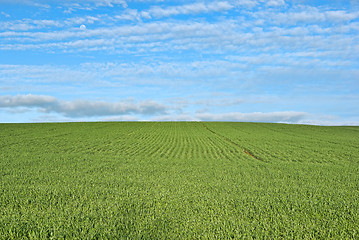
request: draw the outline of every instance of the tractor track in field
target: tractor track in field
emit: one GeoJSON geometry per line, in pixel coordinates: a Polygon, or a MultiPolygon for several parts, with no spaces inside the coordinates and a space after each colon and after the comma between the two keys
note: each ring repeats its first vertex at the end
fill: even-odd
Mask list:
{"type": "Polygon", "coordinates": [[[238,147],[242,150],[243,153],[249,156],[254,159],[258,160],[263,161],[263,160],[259,158],[254,155],[248,150],[237,143],[233,141],[229,138],[218,133],[214,131],[208,127],[203,123],[201,123],[204,128],[208,131],[217,136],[218,136],[223,139],[229,143],[238,147]]]}

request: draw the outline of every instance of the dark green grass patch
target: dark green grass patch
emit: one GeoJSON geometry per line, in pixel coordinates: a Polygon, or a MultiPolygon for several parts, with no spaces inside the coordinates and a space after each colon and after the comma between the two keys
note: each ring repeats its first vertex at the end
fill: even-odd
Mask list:
{"type": "Polygon", "coordinates": [[[359,239],[359,127],[326,127],[295,125],[251,123],[189,123],[185,122],[171,123],[122,123],[5,124],[0,124],[0,238],[5,239],[147,239],[231,239],[359,239]]]}

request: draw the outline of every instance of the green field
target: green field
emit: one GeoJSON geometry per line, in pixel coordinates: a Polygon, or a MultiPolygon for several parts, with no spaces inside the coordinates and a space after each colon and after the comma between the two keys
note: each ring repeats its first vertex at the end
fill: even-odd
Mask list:
{"type": "Polygon", "coordinates": [[[104,123],[0,124],[0,239],[75,239],[232,239],[359,239],[359,127],[327,127],[296,125],[252,123],[181,122],[114,122],[104,123]]]}

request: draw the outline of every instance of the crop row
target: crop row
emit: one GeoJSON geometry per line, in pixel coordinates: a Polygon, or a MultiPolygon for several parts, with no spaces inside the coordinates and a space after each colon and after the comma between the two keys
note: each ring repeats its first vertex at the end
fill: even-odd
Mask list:
{"type": "Polygon", "coordinates": [[[105,123],[11,124],[0,124],[0,239],[59,239],[108,238],[137,239],[221,238],[250,239],[254,238],[309,239],[356,239],[358,235],[359,203],[359,153],[357,147],[359,143],[358,127],[324,127],[276,124],[198,122],[110,122],[105,123]]]}

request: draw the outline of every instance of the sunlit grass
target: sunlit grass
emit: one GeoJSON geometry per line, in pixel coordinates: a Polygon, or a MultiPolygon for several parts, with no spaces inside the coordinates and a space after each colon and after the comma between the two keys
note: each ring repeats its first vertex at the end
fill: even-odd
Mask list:
{"type": "Polygon", "coordinates": [[[357,239],[359,235],[359,127],[326,127],[295,125],[248,123],[189,123],[185,122],[171,123],[156,122],[146,123],[124,123],[8,124],[0,124],[0,238],[7,239],[29,238],[33,239],[44,238],[65,239],[81,238],[160,239],[229,238],[334,239],[357,239]]]}

